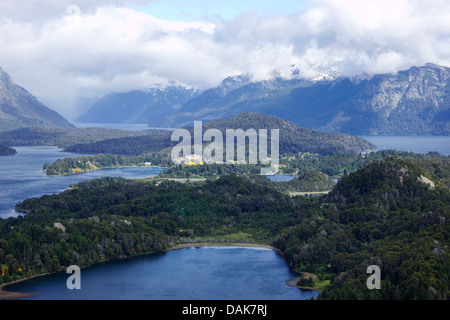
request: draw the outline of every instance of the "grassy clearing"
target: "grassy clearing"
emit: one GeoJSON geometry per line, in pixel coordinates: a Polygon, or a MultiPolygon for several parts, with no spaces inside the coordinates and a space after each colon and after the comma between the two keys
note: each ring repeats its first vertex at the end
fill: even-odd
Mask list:
{"type": "Polygon", "coordinates": [[[329,280],[323,280],[315,279],[314,282],[314,288],[322,291],[324,288],[325,287],[330,284],[331,281],[329,280]]]}
{"type": "Polygon", "coordinates": [[[223,240],[226,241],[235,242],[244,241],[248,240],[252,238],[252,235],[248,233],[244,232],[235,232],[237,233],[233,233],[225,235],[209,236],[208,239],[211,239],[217,241],[223,240]]]}

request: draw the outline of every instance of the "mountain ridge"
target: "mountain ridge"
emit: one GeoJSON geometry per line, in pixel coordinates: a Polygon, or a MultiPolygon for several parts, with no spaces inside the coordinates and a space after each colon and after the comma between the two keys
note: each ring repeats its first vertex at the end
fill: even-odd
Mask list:
{"type": "Polygon", "coordinates": [[[147,87],[141,90],[135,90],[127,92],[111,93],[106,95],[92,105],[90,109],[77,118],[76,122],[120,123],[150,123],[153,118],[157,118],[169,115],[176,112],[181,108],[181,105],[198,95],[199,91],[196,87],[179,85],[172,81],[165,85],[155,85],[147,87]]]}
{"type": "MultiPolygon", "coordinates": [[[[220,119],[202,124],[202,129],[205,130],[214,128],[220,130],[224,135],[226,129],[240,129],[247,130],[251,128],[257,131],[261,129],[279,129],[279,138],[280,154],[296,154],[299,152],[307,152],[323,154],[343,153],[352,154],[356,154],[362,151],[373,150],[376,146],[362,138],[340,133],[331,133],[318,131],[300,127],[293,123],[277,117],[261,113],[249,112],[244,112],[225,120],[220,119]]],[[[78,144],[70,146],[65,151],[79,153],[114,153],[128,155],[136,155],[148,152],[157,152],[175,146],[176,142],[171,141],[170,135],[170,131],[166,131],[165,135],[160,137],[165,141],[159,141],[155,144],[149,136],[135,137],[128,137],[106,140],[93,143],[78,144]],[[156,151],[155,146],[160,148],[156,151]]],[[[192,125],[185,128],[192,133],[194,129],[192,125]]]]}
{"type": "Polygon", "coordinates": [[[395,73],[375,74],[363,74],[352,76],[323,77],[316,80],[310,80],[297,76],[287,79],[276,77],[257,82],[251,81],[248,74],[225,78],[219,86],[205,90],[183,104],[174,112],[162,113],[160,117],[153,117],[147,123],[152,127],[183,127],[195,121],[210,121],[216,119],[225,119],[246,111],[265,113],[289,120],[302,127],[331,132],[340,132],[356,135],[450,135],[450,68],[427,62],[424,66],[410,68],[395,73]]]}
{"type": "Polygon", "coordinates": [[[47,107],[34,96],[25,89],[14,83],[9,74],[0,67],[0,131],[8,131],[26,127],[42,127],[65,128],[73,128],[75,127],[55,111],[47,107]]]}

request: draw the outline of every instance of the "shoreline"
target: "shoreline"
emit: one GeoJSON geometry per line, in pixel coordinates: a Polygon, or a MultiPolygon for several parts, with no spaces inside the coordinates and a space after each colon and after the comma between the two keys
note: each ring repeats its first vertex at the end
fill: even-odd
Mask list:
{"type": "Polygon", "coordinates": [[[57,177],[75,175],[92,172],[99,170],[106,169],[112,169],[133,168],[158,168],[165,169],[167,168],[163,167],[152,165],[133,165],[129,166],[116,166],[98,167],[95,169],[79,169],[83,171],[77,172],[66,173],[58,174],[47,174],[47,170],[43,169],[42,171],[46,173],[46,176],[51,177],[57,177]]]}
{"type": "Polygon", "coordinates": [[[5,290],[6,287],[38,277],[46,275],[47,274],[37,274],[39,275],[34,275],[30,277],[25,278],[10,282],[6,283],[0,285],[0,300],[15,300],[29,297],[37,294],[39,293],[33,292],[17,292],[9,291],[5,290]]]}
{"type": "MultiPolygon", "coordinates": [[[[276,252],[280,253],[280,251],[274,247],[266,244],[244,243],[220,242],[201,242],[197,243],[189,243],[179,244],[166,249],[161,252],[165,252],[186,249],[190,248],[213,247],[237,247],[258,248],[262,248],[276,251],[276,252]]],[[[0,300],[14,300],[26,298],[38,294],[38,292],[17,292],[9,291],[5,290],[8,286],[25,281],[30,280],[37,277],[48,275],[48,273],[44,274],[40,274],[14,281],[3,284],[0,285],[0,300]]],[[[289,287],[297,287],[289,284],[289,282],[294,280],[290,279],[285,282],[289,287]]],[[[304,288],[298,287],[297,288],[305,290],[314,290],[310,288],[304,288]]]]}
{"type": "Polygon", "coordinates": [[[315,288],[309,287],[305,287],[299,286],[297,285],[297,281],[298,281],[303,277],[298,277],[290,279],[284,282],[287,284],[285,285],[296,288],[303,290],[307,290],[314,291],[321,293],[322,291],[322,290],[315,288]]]}
{"type": "Polygon", "coordinates": [[[277,251],[279,250],[269,245],[262,244],[248,243],[243,243],[221,242],[201,242],[199,243],[188,243],[175,245],[175,246],[165,250],[166,251],[170,251],[183,249],[190,248],[213,247],[238,247],[259,248],[263,248],[277,251]]]}
{"type": "Polygon", "coordinates": [[[327,191],[315,191],[303,192],[291,191],[289,192],[289,196],[293,197],[296,196],[306,196],[310,195],[312,196],[316,196],[328,194],[333,190],[329,190],[327,191]]]}

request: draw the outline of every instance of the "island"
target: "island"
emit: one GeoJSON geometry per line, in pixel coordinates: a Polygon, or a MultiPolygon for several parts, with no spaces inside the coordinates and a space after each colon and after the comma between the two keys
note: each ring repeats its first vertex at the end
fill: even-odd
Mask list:
{"type": "Polygon", "coordinates": [[[18,152],[14,149],[3,145],[0,145],[0,156],[12,156],[16,154],[18,152]]]}

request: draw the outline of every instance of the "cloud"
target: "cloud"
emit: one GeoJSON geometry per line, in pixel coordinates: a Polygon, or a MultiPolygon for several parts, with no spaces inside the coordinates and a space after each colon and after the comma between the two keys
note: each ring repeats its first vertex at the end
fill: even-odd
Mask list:
{"type": "MultiPolygon", "coordinates": [[[[314,77],[322,72],[343,75],[392,72],[428,62],[450,65],[450,5],[447,0],[417,1],[396,0],[336,1],[329,0],[307,1],[307,9],[293,14],[260,15],[255,12],[248,12],[234,18],[192,22],[165,21],[124,7],[130,1],[58,1],[44,0],[36,8],[36,1],[24,0],[19,7],[14,1],[0,1],[0,65],[13,79],[51,107],[71,120],[83,111],[76,102],[81,98],[95,98],[112,91],[126,91],[172,80],[204,89],[216,85],[227,76],[249,72],[257,79],[265,79],[276,73],[282,76],[289,76],[291,64],[297,65],[305,77],[314,77]]],[[[146,2],[135,0],[137,4],[146,2]]]]}
{"type": "Polygon", "coordinates": [[[53,19],[58,19],[66,14],[68,9],[72,9],[78,7],[83,14],[92,14],[96,12],[97,8],[107,6],[118,7],[133,3],[133,4],[142,5],[151,1],[145,0],[42,0],[38,1],[34,0],[20,0],[20,2],[13,0],[2,0],[0,3],[0,20],[6,19],[22,23],[44,24],[53,19]]]}

